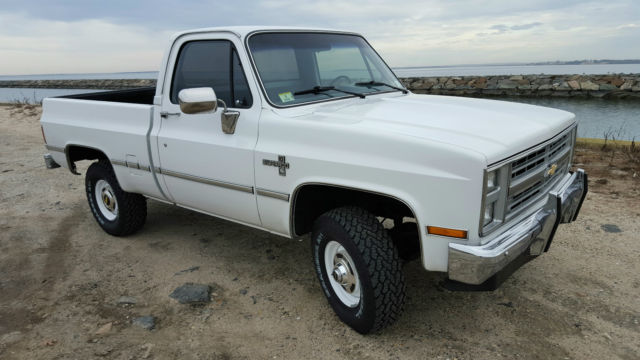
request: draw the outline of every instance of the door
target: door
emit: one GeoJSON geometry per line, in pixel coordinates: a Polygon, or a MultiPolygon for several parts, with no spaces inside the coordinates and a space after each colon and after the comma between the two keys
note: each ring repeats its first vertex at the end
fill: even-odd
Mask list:
{"type": "Polygon", "coordinates": [[[258,135],[259,99],[251,81],[247,81],[247,59],[245,53],[237,51],[243,47],[234,45],[235,38],[221,34],[212,41],[211,34],[205,35],[188,36],[177,40],[169,57],[169,65],[163,87],[162,102],[160,113],[161,124],[157,140],[161,175],[172,198],[179,205],[248,224],[260,225],[255,196],[254,183],[253,154],[258,135]],[[199,87],[212,87],[219,100],[223,101],[230,111],[236,111],[240,113],[234,134],[223,133],[220,114],[225,110],[221,102],[215,113],[187,114],[180,112],[178,97],[179,90],[199,87]]]}

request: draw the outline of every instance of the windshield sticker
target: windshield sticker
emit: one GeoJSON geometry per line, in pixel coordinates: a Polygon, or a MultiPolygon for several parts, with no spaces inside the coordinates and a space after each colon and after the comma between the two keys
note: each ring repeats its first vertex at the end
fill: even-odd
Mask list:
{"type": "Polygon", "coordinates": [[[290,92],[285,92],[283,93],[279,93],[278,95],[280,99],[283,103],[294,101],[295,99],[292,93],[290,92]]]}

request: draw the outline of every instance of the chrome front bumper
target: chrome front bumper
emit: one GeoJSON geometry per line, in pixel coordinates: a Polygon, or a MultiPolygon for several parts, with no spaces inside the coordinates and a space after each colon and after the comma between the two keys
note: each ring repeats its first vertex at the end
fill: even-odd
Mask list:
{"type": "Polygon", "coordinates": [[[477,246],[473,246],[455,243],[449,243],[448,275],[450,280],[454,280],[466,284],[478,285],[483,283],[526,252],[531,256],[537,256],[548,250],[557,228],[560,223],[569,223],[576,219],[588,190],[586,174],[583,169],[579,169],[554,190],[549,193],[546,204],[538,211],[486,244],[477,246]]]}

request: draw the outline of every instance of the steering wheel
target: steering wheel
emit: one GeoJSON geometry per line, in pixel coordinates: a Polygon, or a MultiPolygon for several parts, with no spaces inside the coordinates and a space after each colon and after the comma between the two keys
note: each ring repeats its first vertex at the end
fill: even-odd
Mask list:
{"type": "Polygon", "coordinates": [[[352,83],[352,81],[348,76],[344,75],[340,75],[331,81],[330,85],[333,86],[341,85],[342,84],[347,85],[352,83]]]}

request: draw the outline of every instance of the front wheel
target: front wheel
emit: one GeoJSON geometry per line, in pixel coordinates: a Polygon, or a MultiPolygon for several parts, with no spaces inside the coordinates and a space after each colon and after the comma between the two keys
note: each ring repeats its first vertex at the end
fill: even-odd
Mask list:
{"type": "Polygon", "coordinates": [[[390,237],[377,218],[363,209],[354,207],[345,207],[331,210],[319,217],[315,222],[312,234],[312,253],[316,272],[326,297],[339,318],[358,332],[364,334],[381,330],[396,321],[401,314],[405,298],[405,285],[402,270],[402,262],[390,237]]]}
{"type": "Polygon", "coordinates": [[[145,223],[147,211],[146,204],[146,199],[140,194],[129,193],[122,190],[117,180],[110,163],[104,160],[91,164],[86,173],[85,184],[87,198],[92,212],[95,218],[104,231],[115,236],[123,236],[131,234],[140,229],[145,223]]]}

